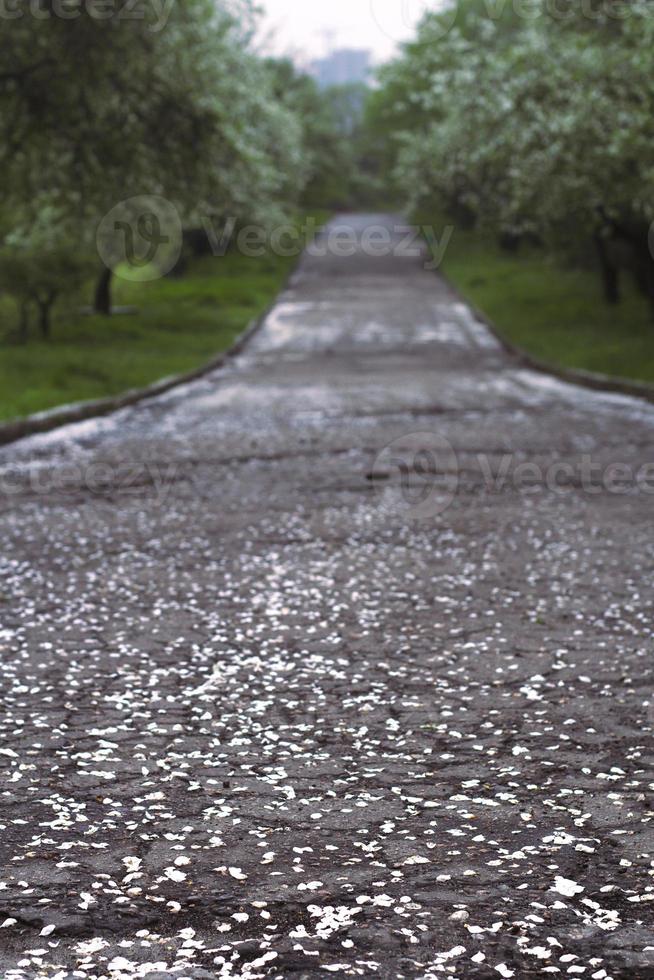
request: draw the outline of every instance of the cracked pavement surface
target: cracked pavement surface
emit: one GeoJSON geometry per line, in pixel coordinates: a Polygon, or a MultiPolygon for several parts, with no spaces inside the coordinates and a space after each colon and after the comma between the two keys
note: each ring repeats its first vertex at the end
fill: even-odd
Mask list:
{"type": "MultiPolygon", "coordinates": [[[[4,978],[314,977],[321,976],[498,978],[554,975],[635,980],[654,976],[652,605],[654,406],[621,396],[591,392],[521,368],[420,257],[368,257],[359,249],[353,257],[308,255],[245,352],[206,378],[103,420],[74,425],[0,450],[0,639],[2,712],[0,746],[0,975],[4,978]]],[[[360,229],[390,218],[353,217],[360,229]]]]}

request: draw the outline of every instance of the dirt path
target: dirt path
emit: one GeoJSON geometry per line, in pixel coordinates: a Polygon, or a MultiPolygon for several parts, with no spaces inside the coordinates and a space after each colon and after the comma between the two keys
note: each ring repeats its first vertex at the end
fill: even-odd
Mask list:
{"type": "Polygon", "coordinates": [[[370,259],[360,252],[349,258],[309,257],[246,353],[221,372],[137,408],[6,448],[0,453],[2,717],[0,723],[0,971],[4,977],[316,977],[328,974],[383,978],[571,976],[633,980],[654,976],[652,605],[654,465],[654,408],[626,398],[588,392],[518,368],[420,259],[403,256],[370,259]]]}

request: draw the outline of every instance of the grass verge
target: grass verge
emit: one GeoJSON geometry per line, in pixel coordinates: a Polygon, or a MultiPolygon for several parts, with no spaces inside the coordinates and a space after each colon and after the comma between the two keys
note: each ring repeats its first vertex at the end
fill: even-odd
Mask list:
{"type": "MultiPolygon", "coordinates": [[[[114,279],[113,304],[137,307],[136,314],[105,317],[81,315],[77,310],[88,295],[55,309],[51,341],[42,341],[34,327],[28,343],[19,345],[0,339],[0,420],[7,420],[68,403],[106,397],[128,389],[142,387],[168,375],[191,371],[229,347],[252,319],[262,314],[273,300],[297,261],[297,257],[281,257],[270,252],[255,258],[231,252],[222,257],[207,257],[190,261],[185,276],[138,283],[114,279]]],[[[0,303],[0,338],[6,337],[15,326],[16,312],[12,301],[4,297],[0,303]]],[[[327,215],[319,214],[315,220],[322,221],[327,215]]],[[[91,283],[85,292],[93,292],[91,283]]]]}
{"type": "Polygon", "coordinates": [[[535,357],[554,365],[591,371],[631,380],[654,382],[654,327],[648,305],[626,274],[623,280],[623,301],[617,306],[609,306],[603,299],[599,277],[594,271],[566,268],[539,250],[527,249],[516,254],[508,254],[480,233],[456,229],[446,251],[441,271],[466,297],[490,319],[502,335],[535,357]]]}

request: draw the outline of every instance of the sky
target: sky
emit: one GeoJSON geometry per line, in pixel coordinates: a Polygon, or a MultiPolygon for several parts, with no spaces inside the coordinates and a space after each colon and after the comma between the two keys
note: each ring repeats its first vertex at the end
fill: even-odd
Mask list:
{"type": "Polygon", "coordinates": [[[263,33],[266,49],[276,54],[291,54],[300,64],[318,57],[335,47],[361,47],[371,49],[375,61],[379,62],[391,57],[398,42],[409,38],[424,12],[437,6],[437,0],[261,0],[260,5],[264,9],[263,33]]]}

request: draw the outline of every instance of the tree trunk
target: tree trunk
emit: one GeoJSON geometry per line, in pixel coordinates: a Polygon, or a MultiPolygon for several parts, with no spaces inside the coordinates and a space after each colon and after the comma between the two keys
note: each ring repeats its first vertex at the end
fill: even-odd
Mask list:
{"type": "Polygon", "coordinates": [[[45,339],[49,339],[51,334],[50,305],[47,301],[42,303],[40,300],[38,304],[39,308],[39,327],[44,338],[45,339]]]}
{"type": "Polygon", "coordinates": [[[20,306],[18,331],[19,337],[21,343],[26,343],[28,338],[29,330],[29,307],[27,302],[22,302],[20,306]]]}
{"type": "Polygon", "coordinates": [[[110,268],[103,268],[96,284],[94,299],[94,312],[99,315],[110,316],[112,307],[111,294],[111,285],[113,273],[110,268]]]}
{"type": "Polygon", "coordinates": [[[519,250],[521,242],[521,238],[519,235],[508,232],[504,232],[500,234],[499,241],[500,248],[509,254],[516,254],[519,250]]]}
{"type": "Polygon", "coordinates": [[[611,260],[605,238],[599,233],[594,237],[599,262],[600,272],[602,279],[605,299],[608,304],[615,305],[619,303],[621,298],[618,269],[611,260]]]}
{"type": "Polygon", "coordinates": [[[648,246],[643,254],[644,276],[644,282],[646,294],[649,302],[652,319],[654,320],[654,259],[648,246]]]}
{"type": "Polygon", "coordinates": [[[651,228],[641,220],[629,220],[629,218],[618,220],[606,216],[601,208],[600,213],[606,222],[613,235],[629,244],[633,252],[636,281],[647,298],[651,311],[652,318],[654,321],[654,257],[651,238],[651,228]]]}
{"type": "Polygon", "coordinates": [[[44,339],[50,339],[51,333],[51,311],[57,295],[56,292],[50,292],[45,299],[38,298],[36,300],[39,311],[39,328],[44,339]]]}
{"type": "Polygon", "coordinates": [[[646,298],[651,310],[652,319],[654,320],[654,259],[647,234],[642,233],[632,235],[628,240],[632,248],[634,277],[639,290],[646,298]]]}

